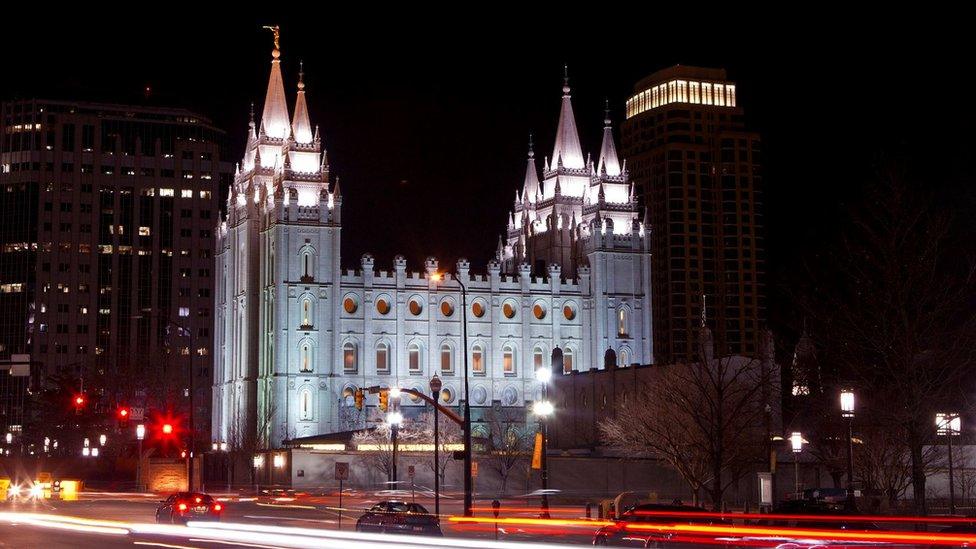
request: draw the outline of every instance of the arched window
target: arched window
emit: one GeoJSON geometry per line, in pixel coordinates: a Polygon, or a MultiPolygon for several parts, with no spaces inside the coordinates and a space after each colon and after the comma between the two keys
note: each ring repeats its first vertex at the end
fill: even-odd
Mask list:
{"type": "Polygon", "coordinates": [[[564,373],[571,373],[574,368],[574,356],[572,351],[569,347],[563,350],[563,369],[564,373]]]}
{"type": "Polygon", "coordinates": [[[411,343],[408,347],[408,365],[410,373],[420,373],[422,368],[421,349],[417,343],[411,343]]]}
{"type": "Polygon", "coordinates": [[[388,374],[390,370],[389,357],[389,346],[385,343],[379,343],[376,348],[376,369],[378,374],[388,374]]]}
{"type": "Polygon", "coordinates": [[[302,301],[302,319],[301,328],[309,328],[313,326],[312,320],[313,316],[312,300],[309,298],[304,298],[302,301]]]}
{"type": "Polygon", "coordinates": [[[544,350],[538,346],[533,349],[533,367],[534,371],[539,370],[544,367],[544,350]]]}
{"type": "Polygon", "coordinates": [[[626,308],[622,307],[618,309],[617,316],[617,330],[618,336],[625,337],[629,334],[628,325],[628,317],[626,308]]]}
{"type": "Polygon", "coordinates": [[[343,346],[343,365],[345,373],[356,373],[358,369],[356,346],[351,342],[346,342],[343,346]]]}
{"type": "Polygon", "coordinates": [[[485,375],[484,353],[483,348],[477,344],[472,347],[471,355],[471,369],[474,374],[479,375],[485,375]]]}
{"type": "Polygon", "coordinates": [[[630,363],[630,358],[628,349],[621,349],[618,355],[619,359],[619,366],[628,366],[630,363]]]}
{"type": "Polygon", "coordinates": [[[310,249],[306,248],[301,253],[301,267],[302,271],[301,280],[303,282],[309,282],[314,280],[314,255],[310,249]]]}
{"type": "Polygon", "coordinates": [[[516,371],[515,364],[515,357],[516,359],[514,348],[510,345],[505,345],[503,348],[503,372],[505,376],[515,375],[516,371]]]}
{"type": "Polygon", "coordinates": [[[440,353],[440,365],[441,373],[447,375],[453,374],[454,370],[452,348],[446,343],[441,346],[440,353]]]}
{"type": "Polygon", "coordinates": [[[300,348],[300,371],[303,373],[312,373],[314,368],[312,346],[308,341],[302,341],[300,348]]]}
{"type": "Polygon", "coordinates": [[[313,411],[313,403],[311,390],[307,388],[303,388],[300,393],[299,400],[299,419],[302,421],[312,421],[314,416],[313,411]]]}

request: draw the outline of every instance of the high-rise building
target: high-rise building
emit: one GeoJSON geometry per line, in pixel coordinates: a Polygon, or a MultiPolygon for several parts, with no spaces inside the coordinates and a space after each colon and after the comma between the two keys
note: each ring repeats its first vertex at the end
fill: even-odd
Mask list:
{"type": "MultiPolygon", "coordinates": [[[[524,184],[509,215],[508,239],[501,240],[485,274],[471,273],[466,259],[446,267],[429,257],[420,272],[410,272],[402,255],[393,259],[392,269],[378,270],[371,254],[362,255],[360,270],[340,269],[342,198],[338,183],[330,183],[327,157],[318,128],[312,125],[300,74],[293,110],[287,102],[276,42],[261,120],[252,119],[243,158],[227,199],[227,217],[217,225],[217,281],[215,327],[214,442],[236,447],[254,444],[277,447],[287,440],[361,428],[379,402],[370,394],[362,414],[354,408],[357,389],[396,386],[425,392],[432,375],[442,378],[441,400],[454,407],[462,400],[467,381],[474,420],[494,406],[520,408],[542,395],[535,370],[555,366],[565,372],[653,361],[650,303],[650,235],[638,214],[624,167],[619,163],[608,121],[598,165],[584,160],[568,85],[564,85],[553,158],[546,162],[541,181],[531,150],[524,184]],[[469,365],[468,380],[464,378],[465,356],[469,365]]],[[[424,411],[422,400],[403,397],[399,401],[405,416],[424,411]]]]}
{"type": "Polygon", "coordinates": [[[756,356],[765,319],[764,255],[760,137],[745,127],[742,108],[738,104],[735,83],[728,80],[725,70],[678,66],[655,72],[635,85],[634,94],[626,101],[626,119],[622,126],[623,152],[640,200],[648,212],[653,232],[653,313],[655,357],[661,363],[694,361],[699,353],[702,320],[712,327],[717,353],[756,356]]]}
{"type": "MultiPolygon", "coordinates": [[[[185,411],[184,390],[189,383],[191,358],[198,428],[205,434],[209,428],[209,388],[212,380],[213,226],[218,217],[218,182],[230,183],[233,165],[221,160],[223,132],[203,117],[188,110],[32,99],[4,102],[0,108],[0,344],[0,361],[14,355],[29,355],[33,383],[40,383],[54,375],[85,382],[85,390],[98,391],[102,405],[124,403],[136,407],[170,406],[185,411]]],[[[0,424],[21,424],[23,404],[14,395],[7,402],[0,424]]]]}

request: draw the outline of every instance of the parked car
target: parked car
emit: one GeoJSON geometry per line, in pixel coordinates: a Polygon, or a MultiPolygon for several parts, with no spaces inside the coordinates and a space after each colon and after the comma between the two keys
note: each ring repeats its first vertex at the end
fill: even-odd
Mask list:
{"type": "Polygon", "coordinates": [[[198,521],[219,521],[223,509],[222,505],[207,494],[194,492],[178,492],[162,501],[156,511],[155,517],[157,523],[186,524],[189,520],[198,521]]]}
{"type": "Polygon", "coordinates": [[[442,536],[438,517],[430,513],[422,505],[400,501],[384,501],[376,504],[362,515],[357,521],[356,530],[360,532],[370,532],[429,535],[442,536]]]}

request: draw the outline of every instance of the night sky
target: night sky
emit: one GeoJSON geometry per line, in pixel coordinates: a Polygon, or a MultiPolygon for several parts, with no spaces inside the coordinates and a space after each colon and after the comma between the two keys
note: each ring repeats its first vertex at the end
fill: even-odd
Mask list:
{"type": "MultiPolygon", "coordinates": [[[[427,13],[387,13],[378,21],[379,4],[359,14],[329,14],[326,4],[281,3],[292,17],[240,17],[204,18],[192,7],[129,5],[129,18],[76,17],[52,22],[46,16],[6,14],[4,66],[0,98],[34,97],[128,102],[188,107],[208,116],[228,132],[231,161],[241,157],[250,100],[260,109],[269,71],[271,36],[261,24],[281,24],[285,88],[293,102],[299,59],[304,60],[311,121],[320,125],[334,176],[340,176],[343,195],[343,265],[354,267],[363,251],[373,252],[379,269],[390,268],[394,253],[405,254],[411,270],[421,270],[423,257],[433,254],[449,264],[466,255],[479,270],[489,260],[524,172],[528,133],[536,134],[537,156],[550,155],[561,93],[563,63],[568,63],[577,121],[586,152],[598,153],[604,97],[609,99],[615,124],[621,122],[623,101],[639,78],[676,63],[726,68],[738,87],[738,102],[764,141],[767,235],[773,304],[796,270],[834,237],[848,205],[883,158],[909,162],[918,183],[933,189],[963,219],[973,218],[974,92],[966,33],[945,21],[928,22],[921,14],[858,20],[839,12],[716,14],[713,22],[702,21],[703,9],[685,14],[612,12],[604,4],[561,17],[572,3],[533,12],[498,5],[460,4],[427,13]],[[154,90],[148,101],[141,94],[146,85],[154,90]],[[307,17],[293,16],[306,5],[307,17]]],[[[254,10],[241,3],[235,11],[254,10]]]]}

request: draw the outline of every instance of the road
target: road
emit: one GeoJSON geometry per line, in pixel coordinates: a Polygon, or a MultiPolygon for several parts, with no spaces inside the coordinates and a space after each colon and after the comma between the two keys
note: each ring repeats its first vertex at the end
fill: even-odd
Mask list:
{"type": "MultiPolygon", "coordinates": [[[[165,525],[163,533],[152,524],[160,496],[117,493],[86,493],[77,501],[43,500],[10,504],[0,509],[0,547],[118,547],[146,546],[169,547],[191,547],[266,546],[250,540],[234,541],[222,536],[219,542],[207,542],[200,529],[165,525]],[[83,522],[65,524],[60,517],[73,517],[83,522]],[[148,525],[133,530],[132,524],[148,525]]],[[[355,492],[344,495],[341,509],[336,496],[313,496],[307,495],[252,498],[230,495],[216,495],[223,505],[222,524],[239,524],[238,528],[247,529],[262,525],[295,529],[302,537],[298,546],[308,546],[308,533],[338,534],[341,512],[341,536],[354,536],[355,521],[363,510],[384,499],[411,499],[411,493],[355,492]]],[[[556,528],[546,525],[501,525],[497,531],[498,539],[505,541],[530,541],[542,539],[553,542],[589,544],[596,528],[589,525],[579,528],[556,528]]],[[[444,542],[456,542],[466,547],[469,539],[494,540],[496,529],[493,524],[459,524],[449,520],[449,515],[461,513],[461,500],[444,497],[441,507],[444,542]]],[[[506,516],[538,517],[537,501],[506,500],[503,508],[506,516]]],[[[554,507],[552,516],[574,517],[584,512],[582,507],[554,507]]],[[[433,500],[420,494],[415,501],[433,510],[433,500]]],[[[476,508],[479,516],[491,516],[490,506],[476,508]]],[[[271,546],[288,546],[286,541],[277,538],[271,546]]],[[[347,547],[353,542],[344,537],[339,546],[347,547]]],[[[370,546],[380,542],[370,538],[370,546]]]]}

